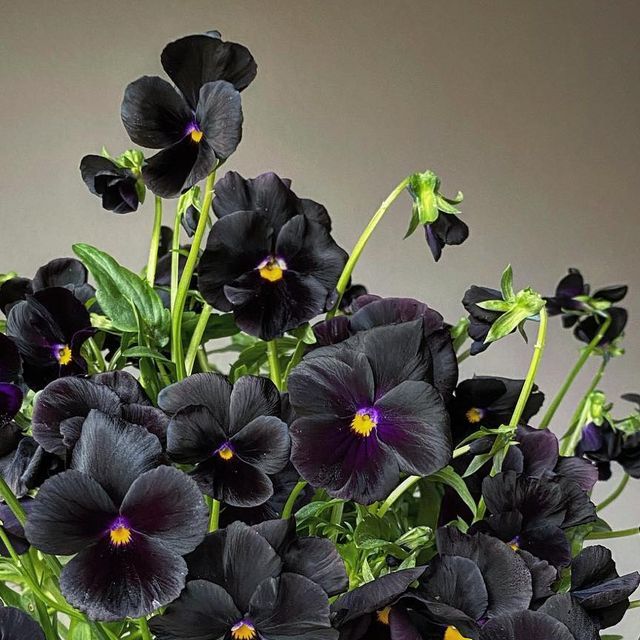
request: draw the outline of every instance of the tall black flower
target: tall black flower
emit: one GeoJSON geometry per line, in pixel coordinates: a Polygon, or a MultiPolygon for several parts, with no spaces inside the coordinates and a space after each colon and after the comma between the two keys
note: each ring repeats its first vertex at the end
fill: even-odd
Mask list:
{"type": "Polygon", "coordinates": [[[122,121],[132,141],[142,146],[162,150],[148,160],[142,171],[144,181],[154,193],[163,197],[174,197],[206,177],[218,162],[227,159],[235,150],[241,139],[243,118],[239,91],[248,86],[255,76],[256,66],[251,54],[241,45],[223,42],[217,33],[212,32],[207,34],[188,36],[166,46],[161,57],[163,67],[178,89],[161,78],[145,76],[130,84],[126,89],[121,110],[122,121]]]}
{"type": "Polygon", "coordinates": [[[88,416],[73,454],[71,469],[45,482],[38,493],[25,527],[27,538],[32,545],[46,553],[75,556],[65,565],[60,577],[60,588],[68,602],[95,620],[116,620],[128,617],[141,617],[174,600],[183,588],[187,570],[182,556],[193,550],[202,540],[206,531],[208,516],[204,501],[195,483],[182,472],[172,467],[160,466],[162,451],[159,440],[144,429],[94,410],[88,416]]]}
{"type": "Polygon", "coordinates": [[[424,334],[421,319],[397,325],[377,327],[360,333],[337,345],[311,351],[292,372],[289,381],[290,400],[297,417],[291,428],[292,444],[292,461],[302,476],[314,486],[324,488],[333,496],[367,504],[385,498],[398,482],[401,472],[426,476],[444,467],[452,456],[448,416],[440,393],[424,379],[431,363],[423,347],[424,334]]]}
{"type": "Polygon", "coordinates": [[[0,606],[0,640],[45,640],[45,635],[42,629],[36,621],[26,613],[19,609],[11,607],[0,606]]]}
{"type": "Polygon", "coordinates": [[[0,334],[0,428],[9,423],[15,416],[21,408],[23,397],[23,391],[19,383],[21,379],[22,367],[22,363],[18,349],[14,342],[4,334],[0,334]]]}
{"type": "Polygon", "coordinates": [[[245,332],[265,340],[270,340],[310,320],[327,309],[327,299],[333,291],[347,259],[347,255],[333,240],[326,225],[306,213],[301,213],[298,203],[277,197],[282,185],[273,178],[266,182],[264,198],[273,197],[265,204],[254,204],[256,210],[243,210],[222,214],[220,219],[212,228],[199,266],[198,281],[200,292],[211,305],[222,311],[233,311],[237,325],[245,332]]]}
{"type": "Polygon", "coordinates": [[[203,550],[199,549],[188,558],[190,578],[185,589],[177,600],[168,606],[164,613],[152,619],[150,626],[158,640],[257,640],[261,638],[312,640],[336,640],[339,634],[330,625],[328,596],[324,589],[312,580],[299,573],[286,570],[282,557],[259,532],[241,523],[235,523],[206,537],[203,550]]]}
{"type": "Polygon", "coordinates": [[[14,340],[23,359],[23,373],[26,384],[34,390],[42,389],[45,385],[56,378],[86,372],[86,362],[79,352],[86,339],[96,332],[91,327],[89,313],[81,302],[67,289],[59,287],[50,287],[36,292],[11,307],[7,320],[7,335],[14,340]]]}
{"type": "Polygon", "coordinates": [[[213,373],[199,373],[191,376],[162,390],[158,400],[159,406],[171,416],[167,434],[167,450],[170,457],[180,463],[197,465],[191,474],[204,493],[227,504],[239,507],[253,507],[264,503],[273,495],[274,489],[270,476],[280,472],[289,460],[289,437],[287,424],[280,419],[280,395],[274,384],[268,379],[255,376],[243,376],[233,386],[225,376],[213,373]]]}
{"type": "Polygon", "coordinates": [[[87,155],[82,158],[80,165],[82,178],[91,193],[100,197],[104,209],[119,214],[130,213],[136,211],[140,203],[140,198],[137,186],[137,178],[131,169],[119,166],[112,160],[103,156],[95,155],[87,155]]]}
{"type": "Polygon", "coordinates": [[[158,437],[163,444],[166,440],[166,434],[168,419],[164,412],[154,407],[138,381],[127,371],[115,371],[95,375],[87,378],[71,377],[56,380],[47,385],[37,397],[34,403],[32,421],[32,429],[34,438],[45,450],[64,458],[73,450],[82,432],[84,421],[92,409],[96,409],[109,416],[122,418],[128,422],[140,425],[158,437]]]}

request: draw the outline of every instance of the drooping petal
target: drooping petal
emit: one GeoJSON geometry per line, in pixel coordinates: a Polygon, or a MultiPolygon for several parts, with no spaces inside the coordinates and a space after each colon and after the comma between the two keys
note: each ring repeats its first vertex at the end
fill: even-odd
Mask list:
{"type": "Polygon", "coordinates": [[[0,308],[7,317],[11,307],[17,302],[26,299],[26,296],[33,293],[31,280],[27,278],[15,277],[7,280],[0,285],[0,308]]]}
{"type": "Polygon", "coordinates": [[[88,273],[86,268],[79,260],[72,258],[59,258],[50,261],[38,269],[32,281],[34,291],[50,287],[62,287],[81,286],[87,283],[88,273]]]}
{"type": "Polygon", "coordinates": [[[600,637],[598,629],[587,613],[578,602],[569,593],[561,593],[553,596],[549,599],[540,607],[539,611],[548,615],[563,623],[575,638],[581,640],[599,640],[600,637]]]}

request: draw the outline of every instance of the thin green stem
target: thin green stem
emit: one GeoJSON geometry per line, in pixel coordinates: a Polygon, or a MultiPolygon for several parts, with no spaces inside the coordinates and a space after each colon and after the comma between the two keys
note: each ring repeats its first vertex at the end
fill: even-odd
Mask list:
{"type": "Polygon", "coordinates": [[[596,349],[611,323],[612,317],[608,316],[603,323],[595,336],[582,351],[576,363],[569,373],[567,377],[549,406],[540,423],[538,428],[544,428],[548,427],[558,408],[591,354],[596,349]]]}
{"type": "Polygon", "coordinates": [[[457,358],[457,360],[458,364],[459,364],[466,360],[471,355],[470,348],[468,348],[460,354],[457,358]]]}
{"type": "Polygon", "coordinates": [[[205,303],[191,338],[185,361],[185,367],[186,375],[191,375],[197,355],[199,349],[201,345],[202,339],[209,319],[213,310],[211,306],[205,303]]]}
{"type": "Polygon", "coordinates": [[[206,228],[214,192],[214,186],[216,174],[215,168],[206,179],[204,196],[201,214],[192,241],[191,247],[179,282],[175,299],[175,304],[172,310],[172,359],[176,367],[176,376],[178,381],[183,379],[186,375],[182,340],[182,326],[183,314],[191,281],[199,256],[200,248],[206,228]]]}
{"type": "Polygon", "coordinates": [[[107,365],[105,361],[104,357],[96,342],[94,338],[88,338],[87,342],[95,360],[98,368],[101,372],[107,371],[107,365]]]}
{"type": "Polygon", "coordinates": [[[24,526],[26,519],[26,514],[22,506],[2,476],[0,476],[0,495],[9,507],[13,514],[21,525],[24,526]]]}
{"type": "Polygon", "coordinates": [[[304,354],[305,344],[301,338],[297,343],[293,353],[289,361],[285,370],[284,375],[282,379],[282,390],[286,391],[288,379],[291,372],[294,367],[300,362],[304,354]]]}
{"type": "Polygon", "coordinates": [[[334,317],[338,309],[343,296],[349,283],[353,271],[364,249],[375,229],[390,206],[404,190],[410,182],[410,176],[400,182],[384,201],[368,223],[355,245],[347,261],[336,286],[337,297],[334,307],[327,314],[327,319],[334,317]]]}
{"type": "Polygon", "coordinates": [[[534,385],[536,376],[543,353],[545,348],[548,317],[545,307],[542,307],[540,311],[540,322],[530,366],[509,424],[510,427],[515,427],[519,424],[521,417],[534,385]]]}
{"type": "Polygon", "coordinates": [[[597,505],[596,510],[597,512],[607,507],[619,497],[626,487],[631,477],[626,473],[624,473],[623,477],[618,485],[610,495],[597,505]]]}
{"type": "Polygon", "coordinates": [[[383,517],[386,513],[402,494],[413,487],[422,478],[419,476],[410,476],[394,489],[391,493],[379,508],[377,513],[378,517],[383,517]]]}
{"type": "Polygon", "coordinates": [[[155,196],[154,217],[154,221],[147,265],[146,274],[147,283],[152,287],[154,285],[158,259],[158,252],[162,223],[162,200],[159,196],[155,196]]]}
{"type": "Polygon", "coordinates": [[[210,516],[209,525],[209,533],[217,530],[219,526],[219,521],[220,509],[221,505],[219,500],[212,500],[210,516]]]}
{"type": "Polygon", "coordinates": [[[201,371],[205,372],[209,372],[211,370],[206,351],[203,344],[197,351],[197,357],[198,361],[201,371]]]}
{"type": "Polygon", "coordinates": [[[267,341],[267,351],[270,377],[275,386],[280,390],[282,386],[282,379],[278,354],[277,344],[275,340],[267,341]]]}
{"type": "Polygon", "coordinates": [[[298,497],[307,485],[307,482],[301,479],[295,486],[288,497],[282,512],[281,519],[287,519],[291,517],[295,503],[298,497]]]}
{"type": "Polygon", "coordinates": [[[640,600],[634,600],[630,601],[628,609],[631,609],[640,608],[640,600]]]}
{"type": "Polygon", "coordinates": [[[172,239],[171,256],[171,268],[170,291],[170,308],[173,313],[175,305],[179,282],[179,269],[180,247],[180,238],[182,214],[177,211],[174,219],[174,223],[172,239]]]}
{"type": "Polygon", "coordinates": [[[330,520],[331,524],[335,525],[336,528],[330,533],[329,537],[334,543],[337,541],[338,535],[337,526],[341,524],[344,510],[344,501],[334,505],[332,509],[330,520]]]}
{"type": "Polygon", "coordinates": [[[151,640],[151,635],[148,624],[146,618],[142,617],[137,619],[137,623],[140,633],[142,640],[151,640]]]}
{"type": "Polygon", "coordinates": [[[593,540],[600,540],[634,536],[640,533],[640,527],[636,526],[627,529],[621,530],[607,531],[593,532],[588,535],[586,539],[593,540]]]}
{"type": "Polygon", "coordinates": [[[464,455],[469,452],[471,448],[469,444],[462,446],[455,449],[454,450],[452,454],[452,458],[454,459],[463,455],[464,455]]]}

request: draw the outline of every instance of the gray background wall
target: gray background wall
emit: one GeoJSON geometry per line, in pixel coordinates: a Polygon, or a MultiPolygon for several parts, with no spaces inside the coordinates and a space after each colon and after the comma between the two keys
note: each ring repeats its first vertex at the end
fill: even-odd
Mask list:
{"type": "MultiPolygon", "coordinates": [[[[97,244],[134,269],[143,266],[152,217],[150,206],[135,214],[120,217],[103,212],[81,182],[77,168],[81,155],[98,152],[103,144],[116,154],[130,145],[119,121],[119,105],[125,85],[142,74],[161,73],[158,56],[165,43],[179,36],[213,28],[250,47],[259,63],[259,77],[243,95],[246,126],[242,145],[227,165],[250,177],[268,169],[293,178],[296,191],[325,203],[333,216],[336,238],[349,249],[378,203],[409,172],[431,168],[442,177],[445,192],[465,191],[464,212],[473,234],[464,248],[449,248],[435,266],[420,236],[402,241],[410,209],[406,196],[393,208],[365,253],[355,275],[377,293],[418,296],[454,320],[463,313],[459,301],[469,283],[497,284],[503,266],[512,262],[518,283],[550,293],[568,266],[580,267],[594,285],[627,282],[632,288],[627,302],[631,318],[625,358],[613,363],[602,386],[615,399],[624,391],[640,391],[639,274],[637,208],[640,84],[638,76],[640,5],[633,1],[554,0],[468,1],[351,0],[243,2],[228,0],[168,2],[153,1],[1,0],[0,29],[0,235],[0,272],[15,269],[27,275],[50,258],[68,253],[75,240],[97,244]]],[[[464,365],[463,372],[523,376],[531,350],[515,335],[464,365]]],[[[554,321],[539,382],[544,390],[556,388],[577,355],[577,344],[554,321]]],[[[638,483],[607,513],[618,528],[639,523],[638,483]]],[[[611,543],[622,570],[640,567],[638,537],[611,543]]],[[[634,640],[640,628],[640,612],[634,611],[625,622],[625,638],[634,640]]],[[[572,405],[568,401],[553,428],[561,432],[572,405]]],[[[590,375],[586,371],[570,400],[575,402],[590,375]]]]}

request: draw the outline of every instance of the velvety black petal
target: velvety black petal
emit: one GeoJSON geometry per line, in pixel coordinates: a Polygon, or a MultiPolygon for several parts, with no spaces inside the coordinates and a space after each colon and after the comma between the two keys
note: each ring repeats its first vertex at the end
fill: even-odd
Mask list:
{"type": "Polygon", "coordinates": [[[131,486],[122,504],[120,511],[127,519],[134,530],[162,543],[165,547],[178,554],[183,555],[192,551],[202,540],[207,530],[208,512],[203,497],[193,480],[184,473],[172,467],[165,466],[143,473],[131,486]]]}
{"type": "MultiPolygon", "coordinates": [[[[196,119],[201,130],[204,134],[204,139],[219,160],[225,160],[235,151],[242,137],[242,129],[243,117],[240,94],[230,83],[222,80],[205,84],[200,90],[199,99],[196,111],[196,119]]],[[[213,167],[213,162],[205,174],[209,173],[213,167]]],[[[200,178],[190,183],[195,184],[200,178]]]]}
{"type": "Polygon", "coordinates": [[[200,89],[206,83],[220,80],[224,80],[232,84],[239,92],[246,88],[256,76],[257,66],[249,50],[241,44],[227,42],[207,34],[198,34],[184,37],[168,44],[162,52],[161,59],[163,68],[182,93],[194,110],[197,103],[200,89]]]}
{"type": "MultiPolygon", "coordinates": [[[[0,506],[0,517],[1,525],[14,551],[19,555],[26,553],[30,547],[23,527],[13,513],[8,505],[3,502],[0,506]]],[[[26,497],[19,501],[22,507],[28,516],[31,512],[34,502],[32,498],[26,497]]],[[[12,557],[4,542],[0,541],[0,556],[7,558],[12,557]]]]}
{"type": "Polygon", "coordinates": [[[515,437],[519,443],[519,447],[523,457],[524,465],[523,471],[525,475],[538,477],[542,475],[547,471],[552,471],[556,468],[559,458],[559,446],[557,438],[549,429],[536,429],[526,426],[519,426],[515,437]]]}
{"type": "Polygon", "coordinates": [[[8,315],[10,307],[17,302],[25,299],[27,295],[33,293],[31,280],[27,278],[14,277],[7,280],[0,285],[0,308],[5,315],[8,315]]]}
{"type": "Polygon", "coordinates": [[[568,457],[560,457],[554,471],[559,475],[564,476],[573,480],[586,492],[591,492],[598,479],[598,472],[597,467],[588,460],[574,456],[568,457]]]}
{"type": "Polygon", "coordinates": [[[545,560],[541,560],[521,548],[517,554],[525,563],[531,574],[533,596],[532,597],[532,604],[534,605],[553,595],[554,592],[552,588],[558,576],[558,570],[545,560]]]}
{"type": "Polygon", "coordinates": [[[281,577],[268,579],[260,584],[253,595],[249,604],[249,616],[262,636],[275,640],[295,639],[306,640],[337,640],[338,632],[332,628],[329,616],[329,605],[326,593],[317,585],[300,575],[285,572],[281,577]]]}
{"type": "Polygon", "coordinates": [[[75,470],[69,470],[54,477],[45,482],[39,491],[28,517],[25,528],[26,537],[32,545],[46,553],[65,555],[76,553],[103,538],[118,512],[112,501],[100,485],[92,478],[75,470]]]}
{"type": "Polygon", "coordinates": [[[34,277],[32,283],[34,291],[50,287],[71,287],[80,286],[86,284],[88,276],[87,269],[79,260],[71,258],[59,258],[51,261],[39,268],[34,277]]]}
{"type": "Polygon", "coordinates": [[[3,640],[45,640],[45,636],[41,627],[37,624],[35,620],[22,610],[16,608],[0,606],[0,637],[3,640]]]}
{"type": "MultiPolygon", "coordinates": [[[[620,336],[623,332],[627,324],[628,316],[626,309],[615,307],[611,307],[607,312],[611,319],[611,323],[601,339],[597,346],[602,347],[608,345],[620,336]]],[[[596,336],[600,328],[604,322],[604,319],[598,316],[589,316],[578,323],[574,330],[574,335],[581,341],[587,343],[591,342],[596,336]]]]}
{"type": "Polygon", "coordinates": [[[262,416],[278,416],[280,411],[280,395],[278,389],[268,378],[257,376],[243,376],[237,380],[233,387],[230,400],[229,417],[230,422],[229,432],[232,436],[255,419],[262,416]]]}
{"type": "Polygon", "coordinates": [[[564,624],[546,614],[533,611],[521,611],[513,614],[498,617],[488,622],[481,631],[480,640],[540,640],[544,639],[563,640],[578,640],[571,633],[564,624]]]}
{"type": "Polygon", "coordinates": [[[167,434],[167,451],[172,460],[180,463],[193,464],[205,460],[214,455],[218,448],[227,441],[227,435],[223,427],[206,407],[200,406],[189,406],[176,414],[169,423],[167,434]]]}
{"type": "Polygon", "coordinates": [[[447,245],[460,245],[469,237],[469,229],[465,222],[460,219],[457,215],[440,213],[435,222],[425,226],[425,233],[428,245],[436,262],[440,259],[443,247],[447,245]]]}
{"type": "Polygon", "coordinates": [[[238,457],[244,462],[270,475],[277,473],[283,469],[289,461],[290,443],[288,425],[275,416],[259,416],[231,437],[230,442],[238,457]]]}
{"type": "Polygon", "coordinates": [[[21,358],[17,347],[13,340],[7,336],[0,333],[0,382],[6,382],[15,383],[19,382],[22,368],[21,358]]]}
{"type": "Polygon", "coordinates": [[[562,593],[554,596],[549,599],[540,607],[539,611],[548,615],[563,623],[575,638],[581,640],[599,640],[600,636],[597,627],[583,608],[570,594],[562,593]]]}
{"type": "Polygon", "coordinates": [[[191,406],[204,406],[210,411],[221,426],[229,423],[229,406],[232,389],[232,385],[226,377],[220,374],[212,373],[196,373],[179,382],[164,388],[158,396],[158,405],[167,413],[172,416],[182,409],[191,406]]]}
{"type": "Polygon", "coordinates": [[[552,524],[544,524],[527,528],[523,534],[522,547],[538,558],[544,559],[554,566],[559,567],[569,566],[571,559],[571,548],[564,532],[560,527],[552,524]]]}
{"type": "Polygon", "coordinates": [[[605,300],[611,303],[615,303],[621,301],[628,293],[628,285],[614,285],[602,288],[594,292],[592,297],[596,299],[605,300]]]}
{"type": "Polygon", "coordinates": [[[127,617],[138,618],[146,615],[176,599],[183,588],[187,571],[185,561],[178,555],[168,549],[161,543],[141,534],[134,533],[130,543],[118,546],[111,545],[108,540],[103,540],[79,553],[64,568],[60,577],[60,589],[69,603],[95,620],[114,621],[127,617]]]}
{"type": "Polygon", "coordinates": [[[231,597],[222,586],[202,580],[194,580],[187,583],[186,587],[178,599],[168,606],[164,613],[153,618],[150,622],[150,627],[158,640],[212,640],[225,637],[232,626],[242,618],[242,614],[238,610],[231,597]]]}
{"type": "Polygon", "coordinates": [[[166,81],[158,77],[144,76],[129,84],[126,88],[121,108],[121,116],[125,129],[133,142],[145,147],[160,149],[171,146],[183,139],[193,118],[191,110],[180,94],[166,81]]]}
{"type": "Polygon", "coordinates": [[[15,416],[21,408],[23,397],[23,392],[19,386],[9,383],[0,382],[0,428],[9,423],[15,416]]]}
{"type": "Polygon", "coordinates": [[[84,423],[81,436],[73,452],[71,467],[96,480],[109,495],[115,503],[119,505],[135,480],[143,473],[158,466],[162,460],[162,447],[157,437],[151,434],[144,428],[104,414],[92,409],[84,423]]]}
{"type": "Polygon", "coordinates": [[[348,316],[344,315],[339,315],[328,320],[320,321],[313,326],[313,330],[319,346],[325,346],[338,343],[347,339],[351,336],[350,325],[350,320],[348,316]]]}

